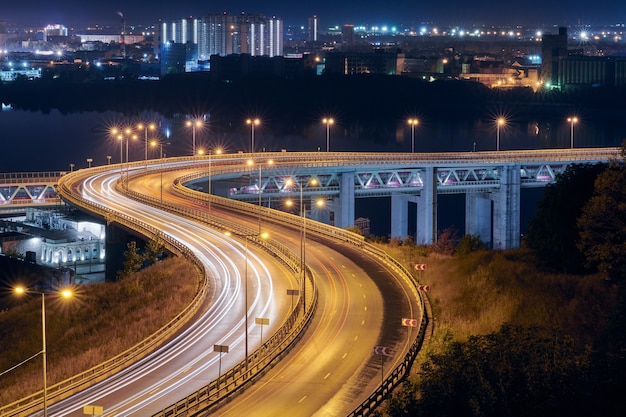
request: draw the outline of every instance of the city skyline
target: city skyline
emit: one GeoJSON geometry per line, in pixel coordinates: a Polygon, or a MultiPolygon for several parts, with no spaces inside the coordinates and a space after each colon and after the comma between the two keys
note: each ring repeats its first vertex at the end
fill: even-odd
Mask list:
{"type": "Polygon", "coordinates": [[[305,25],[309,16],[318,15],[322,29],[343,23],[405,25],[427,22],[442,25],[553,25],[581,25],[622,24],[626,22],[626,6],[611,0],[599,0],[591,4],[580,0],[572,0],[565,5],[557,0],[529,0],[514,8],[509,7],[503,8],[500,2],[467,3],[460,0],[447,0],[433,4],[421,4],[411,0],[398,0],[389,8],[389,4],[348,0],[339,3],[325,0],[304,4],[285,0],[268,0],[261,3],[249,0],[219,1],[208,4],[199,0],[162,4],[141,0],[130,3],[119,0],[112,0],[105,3],[91,3],[86,7],[84,0],[61,0],[53,3],[40,0],[32,0],[26,9],[18,2],[5,4],[0,12],[0,20],[18,25],[39,26],[54,23],[70,26],[104,24],[117,24],[120,20],[119,11],[123,14],[127,24],[148,25],[158,21],[189,17],[200,17],[204,15],[223,12],[234,14],[245,12],[251,14],[257,13],[282,18],[286,25],[305,25]]]}

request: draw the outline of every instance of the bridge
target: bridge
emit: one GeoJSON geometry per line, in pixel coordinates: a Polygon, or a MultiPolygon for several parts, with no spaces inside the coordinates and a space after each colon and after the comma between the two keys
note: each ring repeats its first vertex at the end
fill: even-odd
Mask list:
{"type": "MultiPolygon", "coordinates": [[[[236,230],[246,241],[245,254],[238,248],[239,264],[248,265],[248,240],[270,252],[290,269],[303,273],[298,300],[288,314],[288,320],[273,329],[274,336],[253,352],[248,361],[247,340],[245,361],[230,360],[223,379],[215,371],[217,357],[206,352],[206,337],[229,338],[230,344],[241,349],[241,308],[228,314],[220,309],[202,314],[203,320],[214,320],[212,315],[219,314],[223,330],[205,330],[203,335],[193,337],[197,346],[191,354],[195,364],[200,351],[217,378],[154,416],[191,415],[192,410],[207,410],[236,390],[254,380],[254,375],[265,372],[294,342],[314,318],[318,302],[350,300],[375,304],[366,307],[352,307],[340,315],[341,305],[329,306],[330,315],[324,315],[325,331],[336,326],[349,349],[359,348],[362,356],[353,358],[348,373],[336,381],[335,394],[345,395],[346,380],[366,377],[368,368],[376,368],[369,346],[374,346],[381,330],[390,327],[375,319],[384,308],[383,316],[416,317],[420,331],[404,333],[388,351],[394,354],[383,380],[367,377],[369,396],[351,393],[358,406],[350,415],[367,415],[407,373],[418,350],[427,320],[415,278],[400,264],[353,233],[294,215],[237,200],[252,200],[256,203],[296,196],[308,199],[320,194],[331,200],[335,211],[363,196],[385,192],[401,204],[413,197],[436,217],[436,194],[450,192],[475,194],[511,210],[505,217],[514,217],[515,205],[506,201],[516,199],[522,186],[545,186],[570,164],[605,162],[620,156],[620,149],[587,149],[581,150],[451,154],[392,154],[278,153],[236,154],[207,157],[172,158],[84,169],[60,178],[59,190],[67,201],[152,238],[160,237],[171,251],[191,259],[203,273],[204,284],[191,306],[158,337],[151,338],[149,345],[160,344],[180,331],[180,324],[196,315],[208,294],[210,275],[223,272],[214,271],[226,254],[216,257],[211,248],[236,247],[217,230],[236,230]],[[304,236],[300,229],[319,237],[322,244],[310,252],[314,263],[323,265],[313,273],[303,258],[290,252],[289,246],[304,236]],[[394,283],[405,292],[395,303],[385,303],[370,281],[394,283]],[[242,177],[249,184],[226,188],[227,198],[192,190],[204,183],[210,190],[213,182],[241,182],[242,177]],[[256,218],[270,224],[284,241],[264,242],[257,238],[256,218]],[[335,260],[350,253],[341,266],[350,270],[353,278],[345,281],[347,294],[332,295],[343,274],[335,260]],[[368,262],[378,262],[381,267],[357,267],[368,262]],[[349,336],[357,329],[363,332],[360,339],[349,336]],[[355,264],[349,257],[364,257],[355,264]],[[401,313],[388,310],[402,307],[401,313]],[[351,322],[349,331],[343,326],[351,322]],[[326,277],[329,288],[324,288],[326,277]]],[[[93,396],[95,384],[112,380],[108,387],[125,386],[123,394],[130,395],[130,380],[151,384],[152,377],[136,378],[139,372],[147,374],[151,356],[161,357],[182,343],[175,340],[153,354],[144,342],[115,360],[54,386],[55,408],[71,410],[91,397],[68,396],[88,387],[93,396]],[[142,366],[113,379],[111,375],[125,363],[131,364],[138,359],[137,352],[142,352],[142,366]]],[[[316,367],[326,366],[333,371],[316,370],[316,382],[304,381],[308,395],[291,394],[295,414],[333,403],[323,397],[315,403],[301,401],[322,393],[320,382],[347,365],[340,354],[320,356],[317,343],[301,343],[303,350],[295,353],[296,358],[316,357],[316,367]]],[[[213,282],[224,289],[223,300],[233,299],[229,312],[241,299],[241,277],[233,262],[224,271],[226,283],[221,279],[213,282]]],[[[142,393],[150,392],[150,401],[167,401],[173,394],[167,387],[181,382],[157,382],[150,387],[137,389],[142,393]],[[163,397],[157,391],[156,386],[163,387],[163,397]]],[[[208,370],[176,365],[165,373],[158,360],[154,363],[158,373],[169,376],[177,373],[190,386],[191,378],[208,370]]],[[[259,276],[259,288],[254,298],[269,306],[272,282],[262,283],[259,276]]],[[[140,397],[130,397],[115,406],[123,414],[137,405],[140,397]]],[[[36,395],[10,407],[32,410],[37,404],[36,395]]],[[[260,389],[248,409],[253,409],[267,396],[260,389]]],[[[477,203],[472,210],[480,211],[483,207],[477,203]]],[[[295,359],[289,363],[304,363],[308,361],[295,359]]],[[[350,219],[341,213],[336,218],[350,219]]],[[[335,349],[339,339],[332,339],[335,349]]]]}
{"type": "MultiPolygon", "coordinates": [[[[401,238],[408,235],[408,204],[417,204],[417,244],[430,244],[437,240],[437,194],[466,194],[465,229],[467,234],[480,236],[483,241],[495,249],[516,248],[520,243],[520,194],[522,188],[544,187],[552,183],[570,164],[607,162],[621,157],[621,148],[577,148],[568,149],[457,153],[408,153],[390,154],[368,153],[265,153],[206,156],[202,159],[207,165],[207,172],[184,179],[193,188],[201,188],[213,194],[238,200],[279,207],[280,200],[302,197],[307,200],[306,207],[312,207],[310,200],[321,197],[327,200],[326,211],[311,210],[309,214],[313,219],[342,228],[354,226],[355,218],[355,198],[391,197],[391,236],[401,238]],[[220,181],[238,185],[225,189],[205,187],[207,175],[214,184],[220,181]],[[240,160],[241,168],[233,170],[232,159],[240,160]],[[227,171],[221,168],[228,164],[227,171]]],[[[65,172],[21,173],[0,174],[0,211],[23,211],[25,207],[57,206],[61,202],[56,194],[56,183],[65,172]]]]}
{"type": "Polygon", "coordinates": [[[213,193],[233,199],[278,207],[281,200],[301,197],[307,200],[306,207],[315,207],[310,201],[320,197],[327,200],[327,211],[311,210],[310,217],[325,223],[331,223],[340,228],[353,227],[355,219],[355,198],[362,198],[386,196],[391,198],[391,236],[401,238],[408,235],[408,203],[417,203],[417,244],[430,244],[437,240],[437,194],[466,194],[465,217],[466,233],[480,236],[483,241],[496,249],[520,247],[520,209],[521,189],[542,187],[555,182],[556,178],[571,164],[607,162],[621,157],[621,148],[581,148],[570,149],[459,153],[397,154],[363,153],[292,153],[241,155],[209,159],[206,173],[201,174],[201,178],[185,177],[191,187],[204,188],[207,174],[211,176],[211,181],[234,181],[243,177],[249,182],[225,190],[213,188],[213,193]],[[240,158],[241,168],[233,172],[231,158],[240,158]],[[229,163],[229,170],[220,169],[223,163],[229,163]]]}
{"type": "Polygon", "coordinates": [[[56,192],[58,180],[67,172],[60,171],[55,172],[31,172],[9,173],[0,173],[0,213],[12,213],[23,212],[27,207],[48,208],[52,208],[62,203],[56,192]]]}

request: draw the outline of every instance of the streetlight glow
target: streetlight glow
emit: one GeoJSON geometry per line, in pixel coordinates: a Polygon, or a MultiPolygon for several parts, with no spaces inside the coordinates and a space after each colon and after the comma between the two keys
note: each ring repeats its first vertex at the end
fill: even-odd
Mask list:
{"type": "Polygon", "coordinates": [[[196,119],[194,120],[187,120],[186,122],[186,126],[192,128],[192,155],[195,156],[196,154],[196,128],[200,128],[204,125],[201,119],[196,119]]]}
{"type": "Polygon", "coordinates": [[[573,149],[574,147],[574,126],[577,122],[578,124],[578,118],[574,116],[572,117],[568,117],[566,121],[570,123],[570,148],[573,149]]]}
{"type": "Polygon", "coordinates": [[[497,129],[497,145],[496,150],[499,151],[500,149],[500,131],[501,127],[505,125],[506,121],[503,117],[499,117],[496,121],[497,129]]]}
{"type": "MultiPolygon", "coordinates": [[[[43,369],[43,416],[48,417],[47,406],[47,351],[46,334],[45,291],[38,292],[36,291],[31,291],[21,285],[14,288],[14,292],[20,296],[29,292],[39,294],[41,295],[41,307],[42,329],[42,352],[41,350],[43,369]]],[[[73,296],[73,292],[68,287],[58,292],[63,298],[68,299],[73,296]]]]}
{"type": "Polygon", "coordinates": [[[411,152],[414,153],[415,149],[414,145],[415,143],[415,127],[419,124],[419,120],[416,118],[411,118],[407,121],[411,129],[411,152]]]}
{"type": "Polygon", "coordinates": [[[250,119],[250,118],[246,120],[246,124],[247,124],[251,126],[251,148],[250,152],[254,153],[254,138],[255,126],[261,125],[260,124],[260,119],[258,118],[250,119]]]}
{"type": "Polygon", "coordinates": [[[326,125],[326,151],[329,152],[329,142],[330,126],[335,123],[333,118],[323,118],[322,121],[322,123],[326,125]]]}

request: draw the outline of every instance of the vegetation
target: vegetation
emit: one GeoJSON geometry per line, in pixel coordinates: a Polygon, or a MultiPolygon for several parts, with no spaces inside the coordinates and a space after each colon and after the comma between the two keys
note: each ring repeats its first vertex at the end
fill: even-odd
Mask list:
{"type": "MultiPolygon", "coordinates": [[[[168,322],[188,305],[198,289],[198,273],[191,264],[182,259],[169,258],[154,265],[120,279],[114,283],[100,283],[81,286],[73,300],[57,300],[51,295],[46,298],[46,323],[48,368],[47,372],[49,386],[92,367],[124,351],[153,333],[168,322]]],[[[38,297],[33,297],[0,314],[0,371],[8,369],[41,351],[41,304],[38,297]]],[[[0,404],[6,404],[42,389],[40,355],[36,358],[0,377],[0,404]]]]}
{"type": "MultiPolygon", "coordinates": [[[[622,397],[626,381],[626,318],[624,311],[626,260],[626,170],[622,160],[605,166],[580,165],[570,169],[547,191],[525,241],[526,248],[498,252],[485,250],[476,237],[462,238],[452,256],[448,242],[420,248],[398,243],[390,245],[396,256],[409,264],[428,263],[428,271],[417,279],[431,286],[430,298],[434,319],[434,332],[414,367],[414,373],[386,405],[385,414],[389,416],[550,416],[559,415],[578,416],[620,414],[626,410],[622,397]]],[[[449,241],[453,234],[449,231],[439,236],[449,241]]]]}

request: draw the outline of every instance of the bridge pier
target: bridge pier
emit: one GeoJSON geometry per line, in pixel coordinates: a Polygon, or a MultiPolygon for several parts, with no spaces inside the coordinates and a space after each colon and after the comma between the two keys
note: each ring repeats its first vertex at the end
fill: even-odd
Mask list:
{"type": "Polygon", "coordinates": [[[502,171],[500,178],[500,190],[494,194],[493,233],[493,249],[499,249],[518,248],[520,243],[520,210],[521,178],[519,165],[506,165],[501,167],[502,171]]]}
{"type": "Polygon", "coordinates": [[[519,165],[505,165],[500,167],[501,172],[500,179],[500,188],[495,193],[466,193],[466,234],[478,235],[488,245],[495,249],[517,248],[520,244],[520,209],[521,181],[519,165]]]}
{"type": "Polygon", "coordinates": [[[432,167],[426,167],[423,174],[423,187],[419,196],[415,196],[404,194],[392,194],[391,199],[391,238],[402,238],[408,235],[408,203],[417,203],[417,232],[416,243],[420,245],[427,245],[435,242],[437,237],[437,195],[436,168],[432,167]]]}
{"type": "Polygon", "coordinates": [[[341,174],[340,191],[339,197],[333,199],[332,207],[334,212],[334,226],[341,228],[346,228],[354,226],[355,214],[355,172],[344,172],[341,174]]]}

